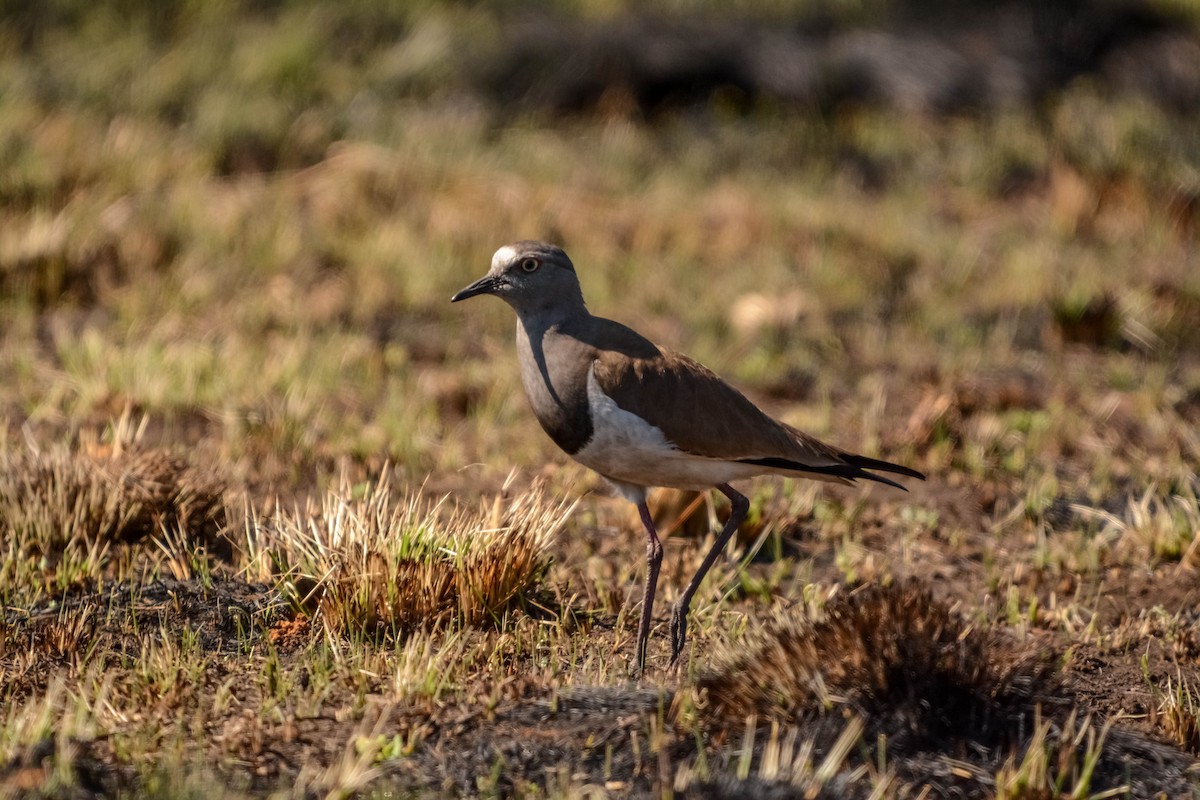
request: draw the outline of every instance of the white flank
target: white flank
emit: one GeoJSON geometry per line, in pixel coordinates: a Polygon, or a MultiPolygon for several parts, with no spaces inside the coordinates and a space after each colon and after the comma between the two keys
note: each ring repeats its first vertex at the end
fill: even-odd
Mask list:
{"type": "Polygon", "coordinates": [[[669,487],[697,490],[706,490],[718,484],[746,478],[769,471],[759,466],[693,455],[680,450],[671,443],[660,429],[635,414],[622,409],[598,386],[593,369],[588,374],[588,399],[594,434],[587,444],[573,455],[576,460],[609,479],[623,495],[634,502],[641,502],[645,495],[644,489],[651,487],[669,487]]]}

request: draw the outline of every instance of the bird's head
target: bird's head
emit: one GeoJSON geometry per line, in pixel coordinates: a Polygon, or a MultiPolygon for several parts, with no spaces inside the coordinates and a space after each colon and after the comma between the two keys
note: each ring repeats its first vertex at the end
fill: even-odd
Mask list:
{"type": "Polygon", "coordinates": [[[481,294],[493,294],[501,298],[521,314],[560,309],[567,310],[583,305],[581,290],[572,262],[560,247],[540,241],[520,241],[500,248],[495,252],[488,273],[453,296],[450,302],[456,302],[481,294]]]}

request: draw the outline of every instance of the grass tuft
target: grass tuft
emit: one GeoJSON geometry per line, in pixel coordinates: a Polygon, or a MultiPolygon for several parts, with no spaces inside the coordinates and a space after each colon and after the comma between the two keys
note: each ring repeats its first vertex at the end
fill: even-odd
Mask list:
{"type": "Polygon", "coordinates": [[[311,609],[326,629],[340,634],[395,635],[454,622],[472,626],[499,620],[506,610],[536,587],[549,564],[548,547],[575,505],[549,499],[540,484],[507,500],[503,493],[477,511],[444,508],[446,499],[434,503],[416,494],[396,500],[385,483],[368,484],[359,494],[344,482],[340,490],[328,494],[319,508],[280,514],[267,521],[254,520],[249,527],[249,553],[267,578],[271,572],[284,575],[285,588],[302,608],[311,609]]]}
{"type": "Polygon", "coordinates": [[[1171,740],[1191,753],[1200,752],[1200,699],[1196,687],[1179,674],[1175,680],[1168,678],[1165,690],[1160,691],[1152,686],[1160,701],[1152,717],[1171,740]]]}
{"type": "Polygon", "coordinates": [[[1096,793],[1092,785],[1095,773],[1103,755],[1104,744],[1111,728],[1111,721],[1097,730],[1090,717],[1079,721],[1077,712],[1071,712],[1060,726],[1039,716],[1034,720],[1033,733],[1022,757],[1010,756],[996,773],[994,783],[996,800],[1057,800],[1061,798],[1104,798],[1130,795],[1129,785],[1120,785],[1096,793]]]}
{"type": "Polygon", "coordinates": [[[794,612],[753,634],[699,682],[716,716],[736,720],[752,713],[776,720],[794,721],[829,715],[837,709],[879,719],[918,735],[935,738],[956,732],[968,738],[986,730],[992,735],[1032,707],[1034,696],[1053,683],[1044,666],[1003,655],[1003,649],[914,582],[901,586],[870,586],[833,600],[826,606],[824,618],[815,621],[804,611],[794,612]]]}
{"type": "Polygon", "coordinates": [[[114,544],[142,541],[166,531],[194,546],[214,543],[225,521],[225,484],[209,472],[195,468],[180,456],[157,450],[115,452],[109,455],[93,456],[63,447],[44,452],[21,450],[0,452],[0,538],[7,548],[0,571],[0,586],[63,590],[86,579],[99,577],[114,544]]]}

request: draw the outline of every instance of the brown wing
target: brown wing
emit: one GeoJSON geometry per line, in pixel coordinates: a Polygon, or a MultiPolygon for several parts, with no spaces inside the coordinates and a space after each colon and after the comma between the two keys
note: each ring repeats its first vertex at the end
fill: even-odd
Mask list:
{"type": "Polygon", "coordinates": [[[742,394],[704,366],[682,354],[660,348],[654,357],[633,357],[616,351],[601,351],[592,367],[599,387],[622,409],[635,414],[658,428],[679,449],[698,456],[739,461],[777,460],[793,463],[789,468],[830,467],[846,464],[840,451],[769,417],[742,394]]]}
{"type": "Polygon", "coordinates": [[[843,451],[766,415],[743,395],[699,363],[683,355],[657,346],[619,323],[589,316],[586,327],[572,334],[595,348],[596,356],[592,368],[598,385],[618,406],[657,426],[678,449],[698,456],[750,463],[778,472],[800,471],[808,477],[837,482],[867,479],[904,489],[900,484],[867,470],[877,470],[922,479],[924,474],[904,466],[843,451]]]}

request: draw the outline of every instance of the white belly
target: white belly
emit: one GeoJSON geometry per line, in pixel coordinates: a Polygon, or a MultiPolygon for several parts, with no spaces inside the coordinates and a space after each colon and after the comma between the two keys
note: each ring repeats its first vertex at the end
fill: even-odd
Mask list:
{"type": "Polygon", "coordinates": [[[640,417],[621,408],[599,388],[593,373],[588,374],[588,397],[594,435],[587,444],[573,455],[576,460],[607,478],[630,500],[641,503],[647,487],[665,487],[696,490],[706,490],[716,485],[754,476],[768,471],[760,466],[697,456],[681,451],[668,441],[661,430],[640,417]]]}

